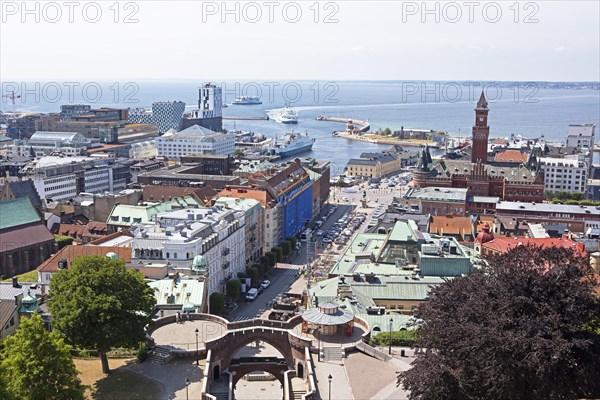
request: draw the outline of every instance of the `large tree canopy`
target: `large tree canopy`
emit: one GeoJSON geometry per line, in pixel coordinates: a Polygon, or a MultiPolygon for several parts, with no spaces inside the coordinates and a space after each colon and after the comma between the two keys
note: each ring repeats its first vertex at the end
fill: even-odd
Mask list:
{"type": "Polygon", "coordinates": [[[81,383],[70,353],[70,349],[58,335],[47,331],[40,316],[36,314],[30,318],[23,318],[20,325],[15,334],[7,338],[4,344],[4,348],[0,354],[0,398],[41,400],[52,399],[83,399],[84,388],[81,383]]]}
{"type": "Polygon", "coordinates": [[[89,256],[76,258],[70,268],[59,272],[51,279],[49,306],[52,316],[52,323],[55,329],[65,336],[68,342],[85,349],[97,349],[100,354],[103,371],[108,374],[109,369],[106,354],[113,347],[133,347],[144,340],[144,328],[151,320],[151,315],[156,302],[152,289],[146,284],[141,273],[126,269],[123,261],[99,256],[89,256]]]}
{"type": "Polygon", "coordinates": [[[410,391],[410,399],[429,400],[497,399],[518,400],[574,399],[598,391],[600,384],[600,338],[597,334],[598,299],[593,292],[597,282],[591,277],[587,257],[576,251],[560,248],[543,249],[530,247],[519,247],[506,254],[491,258],[488,265],[466,277],[456,278],[432,290],[428,302],[421,305],[416,314],[422,319],[415,360],[411,369],[399,375],[398,383],[410,391]]]}

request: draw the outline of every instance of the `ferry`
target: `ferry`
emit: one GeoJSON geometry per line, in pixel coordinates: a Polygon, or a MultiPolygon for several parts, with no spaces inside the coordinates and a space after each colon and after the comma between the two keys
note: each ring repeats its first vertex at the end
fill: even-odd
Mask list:
{"type": "Polygon", "coordinates": [[[238,96],[233,100],[232,104],[235,105],[257,105],[262,104],[262,102],[260,98],[256,96],[238,96]]]}
{"type": "Polygon", "coordinates": [[[282,110],[278,117],[278,121],[285,124],[297,124],[298,122],[298,113],[294,110],[288,107],[287,107],[282,110]]]}
{"type": "Polygon", "coordinates": [[[280,138],[276,138],[275,142],[269,148],[270,153],[282,157],[286,157],[298,154],[304,152],[312,151],[312,147],[315,141],[315,138],[310,138],[307,133],[303,136],[300,134],[292,131],[280,138]]]}

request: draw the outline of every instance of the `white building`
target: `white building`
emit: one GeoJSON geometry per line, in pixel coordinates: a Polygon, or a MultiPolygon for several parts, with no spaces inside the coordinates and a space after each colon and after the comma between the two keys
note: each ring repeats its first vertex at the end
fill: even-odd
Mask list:
{"type": "Polygon", "coordinates": [[[562,158],[541,157],[539,160],[541,168],[544,173],[544,190],[555,193],[558,192],[581,193],[585,195],[587,191],[588,165],[583,155],[576,155],[574,156],[566,156],[562,158]]]}
{"type": "Polygon", "coordinates": [[[206,281],[209,295],[215,291],[225,293],[225,284],[228,279],[236,278],[239,272],[243,272],[246,266],[245,259],[245,216],[243,211],[237,211],[223,207],[203,208],[189,208],[174,210],[161,213],[155,216],[154,222],[138,225],[133,244],[134,258],[145,259],[158,259],[168,261],[174,268],[185,269],[191,269],[193,259],[199,255],[203,256],[208,266],[206,281]]]}
{"type": "Polygon", "coordinates": [[[24,178],[32,180],[40,198],[45,199],[59,200],[72,198],[81,193],[100,193],[124,190],[131,176],[128,166],[121,164],[110,158],[102,159],[86,157],[68,157],[46,156],[34,160],[25,166],[20,172],[24,178]]]}
{"type": "Polygon", "coordinates": [[[566,143],[566,147],[572,147],[580,149],[585,149],[592,150],[595,140],[595,125],[591,124],[586,124],[582,125],[569,125],[567,138],[566,143]]]}
{"type": "Polygon", "coordinates": [[[260,202],[254,199],[247,199],[227,197],[219,197],[214,202],[214,206],[220,206],[234,210],[245,212],[245,236],[246,266],[258,261],[262,255],[263,240],[264,216],[265,212],[260,202]]]}
{"type": "Polygon", "coordinates": [[[12,145],[7,146],[6,151],[6,156],[17,156],[30,157],[28,156],[43,157],[58,152],[62,153],[67,156],[80,156],[84,155],[85,151],[92,143],[79,133],[69,132],[55,132],[37,131],[28,140],[15,140],[12,145]]]}
{"type": "Polygon", "coordinates": [[[130,123],[148,123],[157,125],[161,134],[171,129],[179,130],[185,109],[186,104],[181,101],[168,102],[154,102],[152,105],[152,111],[148,111],[141,109],[130,110],[128,121],[130,123]]]}
{"type": "Polygon", "coordinates": [[[197,125],[191,127],[179,132],[170,131],[155,140],[158,155],[166,157],[170,160],[178,160],[183,156],[192,154],[199,155],[234,155],[235,136],[229,134],[217,133],[197,125]]]}

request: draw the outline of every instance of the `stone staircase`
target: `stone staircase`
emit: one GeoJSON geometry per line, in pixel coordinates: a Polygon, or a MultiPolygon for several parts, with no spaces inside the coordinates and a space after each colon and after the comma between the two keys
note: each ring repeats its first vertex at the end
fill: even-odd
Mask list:
{"type": "Polygon", "coordinates": [[[306,390],[292,390],[290,396],[290,400],[301,400],[303,395],[306,393],[306,390]]]}
{"type": "Polygon", "coordinates": [[[226,391],[220,391],[214,392],[216,391],[211,391],[210,394],[216,398],[218,400],[228,400],[229,398],[228,392],[226,391]]]}
{"type": "Polygon", "coordinates": [[[343,361],[344,353],[341,347],[335,346],[337,347],[324,347],[323,350],[323,357],[326,362],[337,362],[342,363],[343,361]]]}
{"type": "Polygon", "coordinates": [[[171,361],[173,357],[168,349],[160,346],[156,346],[148,355],[148,359],[151,363],[162,365],[166,364],[171,361]]]}

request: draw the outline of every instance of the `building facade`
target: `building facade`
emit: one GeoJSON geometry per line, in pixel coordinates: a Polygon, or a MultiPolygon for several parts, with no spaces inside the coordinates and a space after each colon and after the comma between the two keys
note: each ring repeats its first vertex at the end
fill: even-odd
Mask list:
{"type": "Polygon", "coordinates": [[[579,193],[586,194],[587,190],[587,183],[589,168],[585,158],[581,156],[566,156],[563,158],[557,158],[543,157],[539,158],[541,168],[544,173],[544,187],[545,191],[554,193],[558,192],[579,193]]]}
{"type": "Polygon", "coordinates": [[[139,225],[133,243],[133,257],[141,259],[158,259],[170,262],[173,266],[191,269],[194,257],[202,255],[208,266],[206,279],[208,295],[214,292],[225,293],[225,283],[230,279],[237,278],[237,274],[244,271],[246,266],[245,233],[245,217],[244,212],[218,207],[210,208],[189,208],[169,211],[156,215],[155,221],[149,224],[139,225]]]}
{"type": "Polygon", "coordinates": [[[158,155],[163,156],[171,160],[178,160],[183,156],[196,154],[203,155],[233,155],[235,139],[234,135],[214,132],[200,126],[195,125],[180,132],[169,131],[155,140],[158,155]]]}
{"type": "Polygon", "coordinates": [[[178,130],[180,129],[185,109],[186,104],[181,101],[167,102],[154,102],[152,105],[152,110],[149,112],[142,109],[130,110],[128,121],[130,123],[145,123],[154,124],[157,126],[160,133],[164,133],[171,129],[178,130]]]}
{"type": "Polygon", "coordinates": [[[194,125],[198,125],[204,128],[217,132],[223,131],[222,122],[222,89],[215,84],[207,83],[202,86],[199,90],[198,108],[184,118],[182,122],[182,128],[185,129],[194,125]]]}
{"type": "Polygon", "coordinates": [[[96,193],[120,191],[125,189],[131,180],[131,172],[128,164],[120,162],[112,158],[66,157],[45,156],[33,161],[20,170],[20,175],[25,179],[32,180],[40,198],[56,200],[70,199],[81,193],[96,193]]]}

